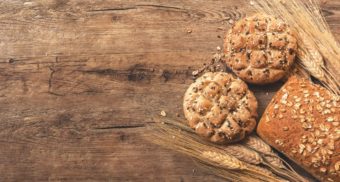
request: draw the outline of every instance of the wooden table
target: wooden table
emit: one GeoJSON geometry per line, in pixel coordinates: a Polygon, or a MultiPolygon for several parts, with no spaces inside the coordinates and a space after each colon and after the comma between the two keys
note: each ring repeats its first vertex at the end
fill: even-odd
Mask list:
{"type": "MultiPolygon", "coordinates": [[[[230,26],[227,19],[237,19],[253,13],[248,1],[234,0],[101,0],[38,0],[34,1],[14,0],[0,0],[0,149],[0,181],[194,181],[222,181],[221,179],[198,169],[190,158],[146,142],[141,136],[145,129],[163,109],[169,117],[175,117],[176,113],[182,114],[182,95],[191,82],[191,72],[210,60],[217,46],[221,46],[223,34],[230,26]]],[[[330,0],[322,6],[323,12],[337,38],[340,39],[340,0],[330,0]]],[[[265,87],[250,86],[260,101],[260,114],[273,94],[282,85],[280,83],[265,87]]]]}

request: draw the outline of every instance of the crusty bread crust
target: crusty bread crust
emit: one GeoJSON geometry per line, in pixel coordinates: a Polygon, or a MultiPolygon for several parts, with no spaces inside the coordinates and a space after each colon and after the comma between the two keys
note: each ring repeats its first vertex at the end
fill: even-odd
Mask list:
{"type": "Polygon", "coordinates": [[[242,80],[234,77],[230,74],[221,72],[208,72],[197,79],[188,89],[185,94],[183,103],[185,116],[189,123],[189,126],[193,128],[200,135],[215,143],[228,143],[238,141],[242,139],[255,128],[256,124],[257,110],[257,102],[255,97],[242,80]]]}
{"type": "Polygon", "coordinates": [[[340,102],[339,97],[333,95],[328,91],[318,85],[312,84],[309,80],[305,80],[297,77],[291,77],[287,82],[274,97],[266,109],[258,125],[257,132],[262,139],[275,148],[283,153],[317,178],[322,181],[340,181],[340,129],[339,125],[340,119],[340,102]]]}
{"type": "Polygon", "coordinates": [[[297,43],[296,36],[286,23],[280,20],[270,16],[259,14],[239,20],[229,31],[226,36],[224,42],[224,52],[226,56],[226,63],[240,78],[247,82],[255,84],[263,84],[272,83],[282,78],[293,64],[297,48],[297,43]]]}

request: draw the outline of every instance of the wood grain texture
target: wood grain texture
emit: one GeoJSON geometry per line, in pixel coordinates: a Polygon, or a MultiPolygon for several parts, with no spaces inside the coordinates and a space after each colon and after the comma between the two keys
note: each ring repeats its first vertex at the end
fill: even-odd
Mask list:
{"type": "MultiPolygon", "coordinates": [[[[191,82],[191,72],[210,60],[217,46],[221,46],[224,32],[230,27],[228,23],[229,18],[237,19],[253,12],[247,1],[231,0],[184,1],[178,0],[102,0],[96,1],[74,0],[38,0],[34,1],[14,0],[1,0],[0,5],[0,150],[0,181],[184,181],[223,181],[219,178],[205,173],[197,168],[190,158],[148,143],[141,138],[141,134],[145,132],[145,126],[153,122],[153,118],[164,109],[171,118],[180,113],[182,118],[182,98],[185,90],[191,82]]],[[[337,38],[340,38],[340,1],[331,0],[322,5],[324,14],[337,38]]],[[[251,86],[259,101],[261,114],[275,91],[280,87],[281,83],[267,87],[251,86]]]]}

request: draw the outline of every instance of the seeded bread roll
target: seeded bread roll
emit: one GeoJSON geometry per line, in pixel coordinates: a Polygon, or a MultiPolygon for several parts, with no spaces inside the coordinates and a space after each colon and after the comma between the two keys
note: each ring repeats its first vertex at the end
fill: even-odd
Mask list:
{"type": "Polygon", "coordinates": [[[248,133],[252,132],[256,125],[257,109],[257,102],[255,97],[243,81],[234,77],[230,74],[221,72],[208,72],[197,79],[188,89],[185,94],[183,103],[185,116],[188,121],[191,128],[195,129],[196,133],[206,138],[215,143],[228,143],[238,141],[244,138],[248,133]]]}
{"type": "Polygon", "coordinates": [[[258,125],[257,132],[262,139],[294,161],[321,181],[331,182],[333,181],[340,182],[340,129],[339,125],[340,119],[340,100],[338,96],[333,95],[325,89],[306,80],[296,77],[291,77],[287,82],[274,97],[266,109],[258,125]]]}
{"type": "Polygon", "coordinates": [[[229,31],[226,36],[224,42],[224,52],[226,56],[226,62],[236,75],[237,74],[241,79],[247,82],[255,84],[266,84],[275,82],[282,78],[293,64],[297,48],[297,41],[294,34],[287,24],[280,20],[270,16],[259,14],[239,20],[229,31]]]}

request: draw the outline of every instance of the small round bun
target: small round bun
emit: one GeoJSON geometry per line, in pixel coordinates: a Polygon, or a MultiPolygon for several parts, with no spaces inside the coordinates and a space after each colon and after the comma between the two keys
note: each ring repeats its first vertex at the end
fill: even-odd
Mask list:
{"type": "Polygon", "coordinates": [[[215,143],[229,143],[238,141],[244,138],[248,133],[252,132],[256,125],[257,109],[257,100],[253,94],[242,80],[234,77],[230,74],[222,72],[208,72],[197,79],[188,89],[185,93],[183,107],[184,105],[184,113],[190,127],[194,129],[197,133],[215,143]]]}
{"type": "Polygon", "coordinates": [[[226,36],[224,42],[224,52],[226,56],[226,62],[236,75],[246,82],[256,84],[266,84],[276,82],[284,76],[294,62],[297,49],[297,43],[296,36],[287,24],[281,20],[273,17],[261,14],[256,14],[256,15],[239,20],[229,31],[226,36]]]}

